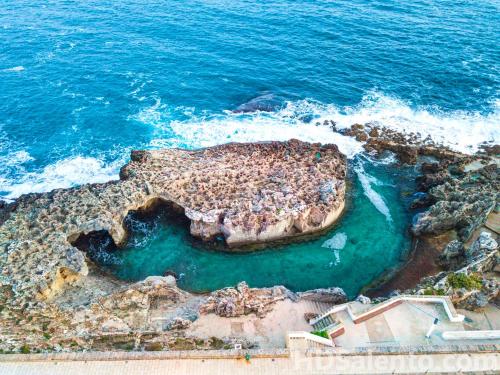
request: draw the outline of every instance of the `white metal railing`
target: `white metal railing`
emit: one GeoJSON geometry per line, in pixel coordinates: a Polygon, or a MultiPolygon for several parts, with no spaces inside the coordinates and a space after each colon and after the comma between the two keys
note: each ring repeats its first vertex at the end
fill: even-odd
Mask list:
{"type": "Polygon", "coordinates": [[[470,340],[483,340],[496,339],[500,339],[500,330],[485,330],[481,331],[446,331],[442,333],[442,338],[445,340],[463,340],[461,339],[470,340]]]}
{"type": "Polygon", "coordinates": [[[354,321],[385,308],[391,304],[400,301],[409,301],[429,303],[441,303],[448,317],[451,322],[461,322],[464,320],[464,316],[457,313],[451,302],[447,296],[436,296],[414,295],[398,295],[378,304],[364,312],[358,315],[355,314],[350,307],[350,303],[346,303],[341,305],[336,305],[318,317],[309,322],[312,326],[327,316],[342,311],[347,311],[351,319],[354,321]]]}
{"type": "Polygon", "coordinates": [[[335,346],[332,341],[331,339],[327,339],[304,331],[295,331],[293,332],[288,332],[288,339],[289,341],[298,340],[305,340],[314,342],[323,345],[331,347],[335,346]]]}

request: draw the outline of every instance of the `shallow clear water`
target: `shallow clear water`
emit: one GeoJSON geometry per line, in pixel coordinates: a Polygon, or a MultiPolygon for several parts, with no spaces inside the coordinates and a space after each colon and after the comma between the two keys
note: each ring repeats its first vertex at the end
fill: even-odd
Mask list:
{"type": "Polygon", "coordinates": [[[389,165],[372,165],[369,173],[364,169],[370,164],[358,162],[349,194],[350,207],[337,225],[325,235],[304,242],[272,247],[249,253],[230,253],[211,250],[192,239],[187,225],[181,225],[161,215],[140,221],[131,219],[131,236],[126,247],[109,253],[98,252],[98,260],[121,279],[139,280],[151,275],[163,275],[167,271],[173,271],[180,277],[179,286],[187,290],[201,292],[233,285],[243,280],[253,287],[264,287],[276,285],[284,285],[294,291],[302,291],[315,288],[341,286],[352,297],[363,287],[388,268],[396,266],[410,245],[406,230],[408,219],[405,202],[409,197],[405,195],[411,187],[407,181],[412,172],[407,170],[395,172],[389,165]],[[369,181],[368,196],[360,181],[360,176],[369,181]],[[377,207],[373,203],[378,197],[382,205],[377,207]]]}

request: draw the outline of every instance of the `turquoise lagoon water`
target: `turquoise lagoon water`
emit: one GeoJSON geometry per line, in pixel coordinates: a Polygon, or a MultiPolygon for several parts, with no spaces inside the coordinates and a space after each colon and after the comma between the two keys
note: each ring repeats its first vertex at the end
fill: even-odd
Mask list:
{"type": "Polygon", "coordinates": [[[353,183],[349,190],[348,209],[338,224],[322,236],[301,242],[278,246],[271,246],[249,253],[234,253],[217,251],[193,239],[189,233],[188,223],[181,224],[167,215],[160,213],[147,219],[132,216],[128,223],[132,233],[125,248],[106,251],[99,241],[94,244],[92,257],[121,279],[140,280],[150,275],[162,275],[172,270],[179,278],[179,286],[189,291],[200,292],[217,289],[245,281],[252,287],[263,287],[275,285],[284,285],[292,290],[297,291],[340,285],[352,298],[363,287],[387,269],[400,263],[410,246],[410,241],[406,231],[409,215],[406,207],[410,197],[407,193],[412,190],[411,177],[413,173],[411,169],[396,170],[389,164],[375,164],[356,160],[352,175],[353,183]],[[370,172],[365,170],[369,164],[370,172]]]}
{"type": "MultiPolygon", "coordinates": [[[[198,148],[232,141],[241,142],[298,138],[306,141],[335,143],[353,161],[360,157],[361,144],[322,125],[325,119],[335,120],[339,129],[357,122],[373,122],[403,131],[416,132],[461,151],[472,152],[483,142],[500,143],[500,90],[499,66],[500,14],[498,1],[412,0],[267,0],[195,0],[173,1],[131,0],[5,0],[0,9],[0,199],[11,200],[22,194],[115,179],[132,149],[171,147],[198,148]]],[[[146,246],[123,250],[119,257],[127,267],[115,271],[123,277],[136,279],[172,268],[185,275],[180,283],[193,290],[211,289],[245,279],[252,285],[284,284],[294,289],[341,284],[351,293],[389,266],[395,265],[406,245],[404,229],[409,219],[397,192],[402,188],[378,184],[371,176],[383,182],[398,185],[399,181],[382,167],[365,160],[364,172],[353,172],[352,208],[332,232],[318,240],[247,255],[216,254],[190,247],[183,231],[174,236],[168,226],[154,232],[146,246]],[[330,245],[346,243],[338,253],[322,244],[336,235],[330,245]]]]}

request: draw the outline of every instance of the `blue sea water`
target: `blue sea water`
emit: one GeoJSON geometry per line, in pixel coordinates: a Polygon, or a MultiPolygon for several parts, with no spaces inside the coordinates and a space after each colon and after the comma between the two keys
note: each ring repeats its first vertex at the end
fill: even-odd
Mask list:
{"type": "MultiPolygon", "coordinates": [[[[321,123],[326,119],[335,120],[340,128],[359,122],[373,122],[406,132],[417,132],[460,151],[474,152],[482,142],[500,143],[500,5],[499,1],[402,0],[265,0],[187,0],[181,1],[119,0],[2,0],[0,8],[0,199],[11,200],[25,193],[117,179],[119,167],[127,161],[131,149],[170,147],[196,148],[234,141],[284,140],[289,138],[336,143],[353,161],[360,157],[361,143],[334,133],[321,123]]],[[[404,218],[403,205],[390,193],[379,190],[364,170],[354,175],[355,184],[381,221],[396,209],[404,218]]],[[[386,223],[385,229],[399,249],[391,248],[391,259],[396,259],[405,234],[386,223]]]]}
{"type": "Polygon", "coordinates": [[[130,149],[169,146],[197,147],[232,141],[297,138],[344,143],[343,151],[352,152],[354,145],[334,137],[325,129],[312,129],[316,118],[331,118],[346,126],[358,121],[374,121],[409,131],[419,131],[462,150],[472,150],[482,141],[499,142],[500,3],[496,1],[416,0],[409,1],[381,0],[314,0],[225,1],[221,0],[141,1],[3,0],[0,9],[0,196],[12,198],[24,193],[116,178],[119,166],[126,160],[130,149]],[[273,95],[272,103],[279,105],[273,114],[232,114],[227,112],[260,95],[273,95]]]}

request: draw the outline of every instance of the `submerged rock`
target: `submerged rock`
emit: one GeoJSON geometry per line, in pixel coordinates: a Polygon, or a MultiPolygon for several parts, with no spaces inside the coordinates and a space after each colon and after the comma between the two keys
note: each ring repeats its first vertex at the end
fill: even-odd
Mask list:
{"type": "Polygon", "coordinates": [[[204,239],[222,236],[229,246],[276,240],[321,230],[333,224],[340,215],[344,207],[346,160],[335,145],[310,144],[296,140],[278,142],[243,144],[230,144],[194,151],[174,149],[132,152],[130,162],[120,170],[120,180],[102,184],[91,184],[69,189],[60,189],[47,193],[24,195],[13,204],[0,206],[0,263],[2,284],[11,286],[16,295],[44,299],[53,297],[66,285],[75,283],[89,272],[83,252],[72,246],[81,237],[96,232],[107,232],[118,246],[125,242],[127,235],[124,220],[129,212],[150,207],[158,202],[168,202],[171,208],[184,213],[191,221],[190,230],[192,235],[204,239]]]}

